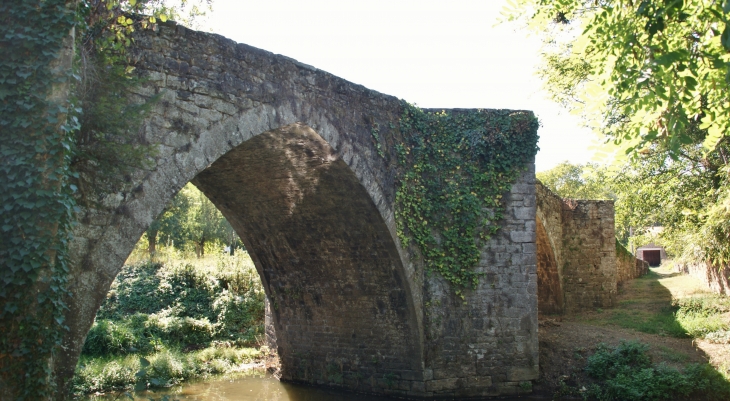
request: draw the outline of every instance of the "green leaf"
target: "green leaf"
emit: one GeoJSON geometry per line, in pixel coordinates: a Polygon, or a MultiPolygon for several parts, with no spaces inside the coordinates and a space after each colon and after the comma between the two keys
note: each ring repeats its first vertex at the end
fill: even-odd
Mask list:
{"type": "Polygon", "coordinates": [[[725,28],[721,36],[721,43],[725,49],[725,50],[730,51],[730,23],[725,23],[725,28]]]}

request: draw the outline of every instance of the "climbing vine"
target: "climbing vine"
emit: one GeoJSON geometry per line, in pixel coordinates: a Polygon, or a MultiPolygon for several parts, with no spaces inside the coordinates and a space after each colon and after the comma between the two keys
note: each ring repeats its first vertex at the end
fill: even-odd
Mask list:
{"type": "Polygon", "coordinates": [[[67,118],[69,110],[68,93],[71,76],[70,62],[64,67],[62,56],[64,47],[70,60],[71,45],[69,33],[76,23],[75,2],[62,0],[0,2],[0,181],[0,314],[0,399],[52,399],[51,364],[53,355],[61,341],[64,325],[63,311],[67,268],[66,256],[74,204],[72,189],[67,183],[71,173],[69,165],[73,131],[76,127],[75,120],[67,118]]]}
{"type": "MultiPolygon", "coordinates": [[[[136,26],[154,27],[155,16],[133,20],[125,13],[137,11],[152,0],[19,0],[0,3],[0,360],[0,399],[39,400],[57,398],[59,389],[54,388],[53,363],[66,329],[64,316],[67,306],[68,245],[74,220],[76,183],[82,182],[72,160],[93,164],[97,170],[108,157],[97,157],[104,146],[116,149],[116,154],[128,155],[120,141],[121,135],[131,131],[128,116],[140,116],[142,108],[132,105],[129,112],[122,112],[119,99],[128,84],[117,84],[129,78],[131,71],[111,61],[125,62],[124,49],[130,45],[130,35],[136,26]],[[104,71],[104,86],[95,88],[86,99],[79,95],[84,81],[78,75],[90,71],[81,67],[72,70],[72,61],[90,54],[77,50],[95,47],[102,55],[97,66],[104,71]],[[79,115],[85,119],[85,130],[80,130],[79,115]],[[108,84],[110,74],[119,78],[114,83],[108,84]],[[86,104],[85,115],[78,106],[86,104]]],[[[163,20],[162,10],[153,14],[163,20]]]]}
{"type": "Polygon", "coordinates": [[[405,102],[399,128],[401,140],[393,149],[400,168],[396,193],[396,215],[397,233],[403,246],[415,242],[423,255],[427,271],[436,271],[456,287],[456,293],[460,295],[463,288],[476,287],[479,277],[475,269],[480,257],[481,244],[497,232],[504,210],[502,198],[537,152],[537,120],[531,113],[490,110],[428,112],[405,102]]]}

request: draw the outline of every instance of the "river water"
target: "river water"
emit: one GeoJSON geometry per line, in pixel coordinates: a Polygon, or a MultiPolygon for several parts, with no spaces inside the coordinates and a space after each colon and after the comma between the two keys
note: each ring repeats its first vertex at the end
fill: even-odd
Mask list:
{"type": "MultiPolygon", "coordinates": [[[[170,400],[191,401],[330,401],[394,401],[390,398],[361,395],[329,389],[284,383],[268,374],[252,372],[244,375],[214,379],[209,381],[188,383],[153,392],[148,391],[135,393],[135,400],[146,401],[151,398],[157,400],[167,395],[170,400]]],[[[118,394],[107,394],[87,397],[84,401],[94,401],[129,400],[126,396],[118,394]]]]}
{"type": "MultiPolygon", "coordinates": [[[[283,383],[270,375],[262,373],[250,372],[244,375],[234,376],[201,382],[186,383],[163,390],[152,392],[140,392],[135,394],[135,401],[147,401],[151,399],[158,400],[167,395],[170,401],[174,400],[187,401],[345,401],[394,401],[392,398],[363,395],[330,389],[283,383]]],[[[96,396],[89,396],[83,400],[87,401],[129,400],[126,396],[119,394],[108,394],[96,396]]],[[[501,401],[510,400],[517,400],[517,398],[500,398],[501,401]]]]}

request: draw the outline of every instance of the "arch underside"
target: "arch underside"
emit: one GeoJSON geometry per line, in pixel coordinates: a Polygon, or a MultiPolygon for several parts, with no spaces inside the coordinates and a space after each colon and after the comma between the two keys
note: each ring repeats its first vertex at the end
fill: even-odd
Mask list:
{"type": "Polygon", "coordinates": [[[369,377],[382,378],[384,374],[418,370],[421,364],[416,323],[403,269],[394,241],[373,201],[350,168],[318,134],[304,124],[292,124],[257,136],[234,148],[197,175],[192,182],[218,207],[243,240],[261,276],[271,306],[283,379],[314,383],[321,381],[369,391],[369,377]]]}
{"type": "Polygon", "coordinates": [[[545,227],[540,217],[536,217],[536,246],[537,250],[538,314],[557,314],[563,312],[564,302],[561,282],[558,269],[557,261],[545,227]]]}

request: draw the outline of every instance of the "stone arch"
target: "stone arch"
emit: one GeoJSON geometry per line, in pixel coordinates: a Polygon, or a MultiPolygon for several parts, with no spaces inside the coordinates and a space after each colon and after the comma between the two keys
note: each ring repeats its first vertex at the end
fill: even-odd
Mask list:
{"type": "MultiPolygon", "coordinates": [[[[72,376],[85,336],[112,282],[142,233],[184,185],[192,181],[223,211],[249,247],[271,302],[286,380],[341,385],[354,390],[417,397],[475,397],[516,393],[524,381],[538,378],[535,252],[535,200],[534,165],[529,165],[504,198],[506,210],[501,230],[485,245],[477,269],[486,279],[460,299],[438,275],[426,275],[415,249],[400,247],[394,220],[396,164],[378,149],[395,146],[403,104],[399,99],[372,91],[302,63],[214,35],[166,23],[156,31],[138,32],[132,50],[136,69],[147,80],[134,94],[140,98],[158,97],[139,137],[139,144],[153,147],[152,167],[130,176],[125,190],[101,197],[99,206],[82,210],[71,247],[67,324],[70,329],[54,368],[62,389],[72,376]]],[[[472,110],[501,119],[530,112],[498,110],[472,110]]]]}
{"type": "Polygon", "coordinates": [[[388,370],[417,370],[420,364],[417,329],[402,267],[397,250],[383,219],[364,188],[347,165],[318,134],[304,124],[292,124],[257,136],[228,152],[196,176],[192,182],[215,203],[240,235],[255,262],[270,301],[279,358],[282,362],[282,378],[295,381],[332,381],[328,376],[341,375],[343,380],[359,375],[363,377],[382,376],[388,370]]]}
{"type": "MultiPolygon", "coordinates": [[[[223,210],[247,243],[272,299],[281,305],[285,290],[297,291],[292,285],[293,276],[282,280],[270,274],[271,261],[285,263],[308,256],[292,242],[288,249],[281,244],[302,239],[272,234],[265,238],[282,246],[275,252],[265,252],[251,227],[265,220],[237,218],[233,198],[214,188],[225,183],[215,169],[234,156],[215,162],[228,154],[268,154],[291,167],[287,194],[292,215],[298,203],[321,198],[320,183],[331,189],[347,190],[364,214],[352,222],[372,243],[355,245],[357,236],[347,231],[327,231],[325,222],[333,223],[331,216],[342,215],[344,202],[319,205],[320,219],[312,223],[322,232],[352,246],[345,252],[321,249],[344,266],[340,274],[354,274],[359,263],[372,260],[379,275],[339,284],[342,289],[369,299],[358,305],[326,298],[311,298],[311,302],[353,308],[352,312],[369,324],[368,331],[383,330],[363,339],[337,330],[335,312],[320,316],[305,309],[286,312],[287,319],[317,319],[322,325],[306,334],[313,339],[331,342],[321,348],[298,351],[292,338],[277,332],[286,359],[295,354],[321,364],[333,363],[340,368],[360,369],[360,377],[383,376],[385,371],[406,372],[411,380],[419,380],[422,361],[422,275],[395,239],[393,167],[377,153],[371,130],[396,123],[402,111],[401,101],[354,84],[282,56],[171,24],[161,25],[158,33],[144,32],[137,39],[134,52],[137,70],[146,77],[146,83],[136,90],[136,97],[159,97],[145,122],[139,143],[155,146],[154,167],[130,178],[127,190],[104,197],[102,207],[83,210],[71,250],[72,261],[67,319],[70,330],[55,368],[61,387],[71,378],[88,329],[112,282],[139,237],[185,183],[193,181],[223,210]],[[326,161],[322,167],[310,164],[314,159],[297,158],[302,155],[317,155],[326,161]],[[332,360],[332,355],[349,355],[350,361],[332,360]],[[344,186],[339,188],[332,180],[340,180],[344,186]],[[339,211],[328,216],[327,210],[339,211]],[[366,311],[373,316],[368,322],[366,311]]],[[[285,361],[286,378],[313,382],[323,379],[312,372],[323,366],[305,366],[293,357],[285,361]]],[[[277,163],[269,163],[268,170],[250,165],[259,179],[276,177],[277,163]]],[[[320,279],[336,280],[323,285],[336,292],[337,273],[320,275],[320,279]]],[[[363,391],[371,391],[364,380],[357,380],[363,391]]]]}
{"type": "Polygon", "coordinates": [[[416,371],[421,368],[422,354],[418,322],[408,277],[387,223],[371,196],[353,170],[327,141],[306,124],[294,123],[255,135],[228,149],[232,142],[227,141],[219,155],[214,148],[218,141],[205,142],[204,134],[197,140],[200,147],[186,146],[186,153],[159,163],[156,170],[147,176],[117,208],[94,243],[87,240],[88,252],[84,257],[86,283],[76,279],[76,292],[91,281],[93,298],[83,302],[71,301],[70,326],[76,333],[76,353],[80,352],[84,337],[111,283],[142,233],[188,179],[208,196],[238,232],[249,250],[271,301],[283,379],[312,383],[349,384],[331,380],[332,366],[336,366],[342,380],[352,379],[360,391],[374,391],[362,377],[381,377],[392,371],[416,371]]]}
{"type": "Polygon", "coordinates": [[[557,314],[563,312],[564,304],[562,284],[554,249],[543,222],[541,218],[537,215],[536,222],[537,273],[538,307],[538,314],[557,314]]]}

